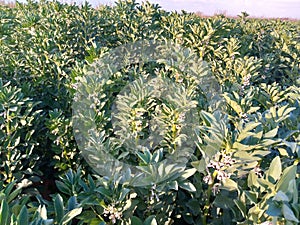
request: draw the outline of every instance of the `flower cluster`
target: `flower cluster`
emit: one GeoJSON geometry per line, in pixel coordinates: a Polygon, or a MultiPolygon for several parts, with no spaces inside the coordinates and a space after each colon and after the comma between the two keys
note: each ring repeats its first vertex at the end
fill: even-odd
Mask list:
{"type": "Polygon", "coordinates": [[[243,86],[245,87],[250,85],[250,81],[251,75],[248,74],[248,75],[243,78],[243,86]]]}
{"type": "Polygon", "coordinates": [[[218,152],[208,164],[206,170],[208,174],[208,175],[203,178],[203,181],[208,184],[214,186],[212,186],[212,190],[215,196],[217,194],[221,185],[221,182],[225,180],[231,176],[232,174],[226,171],[229,168],[234,164],[235,160],[233,159],[231,154],[227,154],[222,152],[218,152]],[[214,183],[216,178],[218,182],[214,183]]]}
{"type": "Polygon", "coordinates": [[[119,220],[120,220],[122,216],[122,212],[119,212],[117,208],[113,205],[109,205],[108,207],[104,209],[104,213],[103,211],[104,216],[109,218],[114,225],[118,219],[119,220]]]}
{"type": "Polygon", "coordinates": [[[137,108],[133,110],[132,109],[131,115],[132,113],[132,119],[130,120],[131,124],[133,130],[138,133],[143,131],[142,130],[149,124],[143,121],[144,119],[144,115],[146,111],[145,109],[141,108],[137,108]]]}
{"type": "Polygon", "coordinates": [[[243,113],[242,111],[239,115],[241,119],[245,122],[249,122],[249,118],[247,113],[243,113]]]}
{"type": "Polygon", "coordinates": [[[184,113],[180,113],[178,117],[178,121],[179,123],[183,123],[185,120],[185,114],[184,113]]]}
{"type": "Polygon", "coordinates": [[[178,73],[176,73],[175,76],[175,81],[178,83],[182,83],[183,82],[183,78],[182,75],[181,75],[178,73]]]}
{"type": "Polygon", "coordinates": [[[155,184],[151,187],[151,191],[150,202],[154,203],[154,200],[155,198],[158,203],[160,200],[156,192],[157,192],[156,189],[156,184],[155,184]]]}
{"type": "Polygon", "coordinates": [[[256,166],[253,170],[254,173],[260,178],[264,177],[263,176],[263,172],[261,168],[258,167],[260,166],[256,166]]]}
{"type": "Polygon", "coordinates": [[[246,87],[249,86],[250,86],[250,81],[251,75],[248,74],[247,76],[243,77],[242,82],[243,82],[241,86],[239,88],[239,94],[242,96],[244,96],[245,93],[244,92],[246,87]]]}

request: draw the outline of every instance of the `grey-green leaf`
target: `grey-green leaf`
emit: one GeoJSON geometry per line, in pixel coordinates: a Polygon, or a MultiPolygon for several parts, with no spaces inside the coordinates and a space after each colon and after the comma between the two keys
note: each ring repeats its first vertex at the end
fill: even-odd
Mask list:
{"type": "Polygon", "coordinates": [[[74,209],[67,213],[63,218],[61,222],[61,225],[65,225],[66,224],[75,217],[80,214],[81,214],[82,210],[82,208],[77,208],[75,209],[74,209]]]}
{"type": "Polygon", "coordinates": [[[270,167],[268,173],[268,177],[270,182],[275,183],[280,177],[282,172],[282,168],[281,161],[279,156],[276,156],[272,161],[270,165],[270,167]]]}
{"type": "Polygon", "coordinates": [[[276,191],[281,190],[284,192],[287,192],[288,190],[289,182],[294,179],[295,179],[296,175],[297,166],[295,165],[291,165],[293,166],[288,167],[284,170],[282,175],[276,187],[276,191]]]}
{"type": "Polygon", "coordinates": [[[182,182],[184,183],[180,183],[179,186],[184,189],[191,192],[196,192],[196,188],[195,187],[192,183],[188,182],[182,182]]]}
{"type": "Polygon", "coordinates": [[[20,225],[28,225],[29,223],[28,212],[26,207],[25,204],[22,208],[18,217],[18,221],[17,224],[20,225]]]}
{"type": "Polygon", "coordinates": [[[149,216],[146,220],[145,219],[144,225],[157,225],[157,222],[154,215],[149,216]]]}
{"type": "Polygon", "coordinates": [[[294,212],[290,209],[290,207],[285,204],[282,207],[282,212],[284,216],[285,219],[291,221],[298,223],[299,223],[299,221],[295,216],[294,212]]]}
{"type": "Polygon", "coordinates": [[[57,194],[54,200],[54,206],[56,218],[56,222],[58,222],[58,223],[62,220],[64,213],[63,201],[62,197],[58,194],[57,194]]]}
{"type": "Polygon", "coordinates": [[[7,225],[11,224],[9,222],[9,217],[10,213],[9,211],[9,207],[6,201],[4,200],[2,200],[0,210],[0,225],[7,225]]]}

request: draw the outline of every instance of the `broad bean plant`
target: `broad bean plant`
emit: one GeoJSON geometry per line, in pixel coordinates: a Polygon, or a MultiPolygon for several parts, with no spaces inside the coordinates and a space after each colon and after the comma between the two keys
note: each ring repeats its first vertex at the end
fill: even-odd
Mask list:
{"type": "Polygon", "coordinates": [[[167,12],[158,5],[147,2],[138,3],[134,0],[119,0],[113,5],[100,5],[94,9],[88,2],[80,5],[42,0],[38,2],[30,1],[0,7],[0,225],[77,224],[103,225],[108,224],[130,225],[181,224],[251,224],[255,225],[280,224],[300,224],[300,21],[273,19],[253,19],[245,11],[235,18],[219,15],[204,17],[185,12],[167,12]],[[88,74],[98,71],[94,64],[104,59],[116,49],[147,41],[154,43],[170,43],[181,48],[168,48],[166,54],[159,48],[160,53],[168,56],[163,59],[146,62],[134,61],[140,56],[127,54],[108,59],[130,62],[119,69],[117,63],[111,63],[94,81],[88,74]],[[87,115],[75,115],[72,106],[78,97],[86,95],[94,101],[92,105],[82,104],[91,114],[91,120],[82,121],[82,125],[93,123],[97,134],[91,138],[94,148],[88,145],[84,149],[80,147],[89,133],[78,134],[76,119],[83,119],[87,115]],[[97,156],[104,152],[121,162],[143,171],[144,177],[133,177],[131,169],[105,174],[99,173],[98,168],[110,168],[105,157],[97,156]],[[155,78],[156,84],[145,87],[144,83],[155,78]],[[159,136],[161,140],[156,140],[153,135],[159,136]],[[146,139],[148,144],[140,146],[146,139]],[[167,160],[174,159],[172,164],[167,160]]]}

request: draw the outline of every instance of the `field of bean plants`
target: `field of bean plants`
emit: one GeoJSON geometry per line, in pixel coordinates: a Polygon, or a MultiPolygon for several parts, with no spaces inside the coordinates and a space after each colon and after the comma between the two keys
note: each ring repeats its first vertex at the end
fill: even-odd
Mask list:
{"type": "MultiPolygon", "coordinates": [[[[300,25],[300,21],[272,19],[252,19],[243,11],[236,19],[221,15],[205,18],[186,12],[167,12],[157,5],[146,2],[139,4],[133,0],[117,1],[115,6],[100,6],[96,9],[87,3],[80,5],[43,1],[19,3],[13,6],[0,5],[0,225],[21,225],[80,224],[97,225],[114,224],[151,225],[264,224],[300,224],[300,25]],[[156,49],[163,49],[159,43],[173,43],[164,50],[158,50],[165,58],[141,63],[138,59],[140,55],[124,54],[129,49],[142,47],[139,43],[156,43],[156,49]],[[117,169],[119,164],[107,162],[112,158],[132,166],[126,169],[117,169]],[[97,73],[96,63],[100,61],[98,66],[107,67],[104,73],[97,73]],[[136,176],[130,168],[139,169],[143,173],[136,176]],[[151,79],[155,79],[155,85],[143,85],[151,79]],[[93,123],[93,134],[85,127],[93,123]],[[160,137],[159,141],[153,138],[153,134],[160,137]]],[[[144,54],[156,53],[151,47],[144,54]]]]}

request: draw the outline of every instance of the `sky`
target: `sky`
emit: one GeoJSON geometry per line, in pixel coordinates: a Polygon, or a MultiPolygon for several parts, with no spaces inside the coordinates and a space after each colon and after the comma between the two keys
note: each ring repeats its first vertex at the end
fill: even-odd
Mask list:
{"type": "MultiPolygon", "coordinates": [[[[239,15],[242,11],[246,11],[250,16],[259,17],[299,18],[300,20],[300,0],[149,0],[150,2],[159,4],[162,8],[170,11],[173,10],[181,11],[183,9],[190,12],[195,12],[199,11],[206,15],[212,15],[216,13],[224,13],[224,12],[228,15],[234,16],[239,15]]],[[[113,4],[114,1],[110,0],[89,0],[92,5],[97,5],[100,3],[108,3],[113,4]]],[[[142,0],[137,0],[137,2],[142,2],[142,0]]]]}
{"type": "MultiPolygon", "coordinates": [[[[175,10],[179,11],[184,10],[190,12],[201,12],[205,15],[213,15],[217,13],[226,13],[226,15],[235,16],[240,15],[241,12],[246,11],[249,15],[254,17],[279,18],[293,18],[300,19],[300,0],[148,0],[152,3],[156,3],[160,5],[163,9],[170,11],[175,10]]],[[[87,0],[89,2],[94,6],[101,4],[113,4],[115,0],[87,0]]],[[[81,3],[85,1],[85,0],[61,0],[64,2],[76,2],[81,3]]],[[[141,2],[144,0],[137,0],[137,2],[141,2]]],[[[23,2],[27,0],[17,0],[23,2]]]]}

